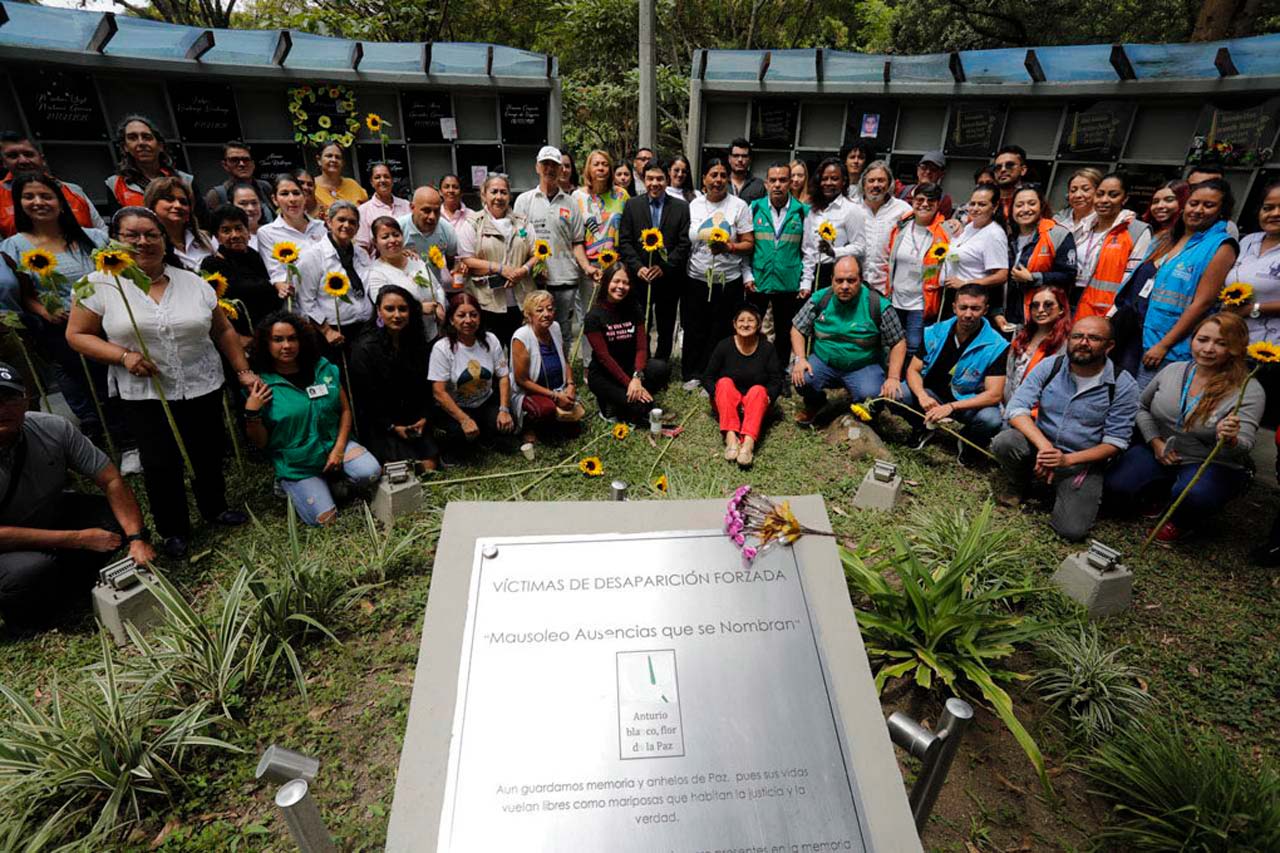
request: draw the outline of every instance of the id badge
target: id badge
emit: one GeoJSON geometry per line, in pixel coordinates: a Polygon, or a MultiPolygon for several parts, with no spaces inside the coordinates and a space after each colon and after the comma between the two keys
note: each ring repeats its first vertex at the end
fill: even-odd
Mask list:
{"type": "Polygon", "coordinates": [[[309,399],[316,399],[324,397],[328,395],[329,389],[326,384],[321,383],[313,385],[307,387],[306,391],[308,395],[309,399]]]}

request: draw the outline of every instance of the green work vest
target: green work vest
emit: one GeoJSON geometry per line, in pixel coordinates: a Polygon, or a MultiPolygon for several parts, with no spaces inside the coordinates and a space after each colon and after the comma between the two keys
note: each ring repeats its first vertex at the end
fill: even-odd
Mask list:
{"type": "Polygon", "coordinates": [[[771,205],[767,196],[752,202],[750,206],[755,240],[752,263],[756,291],[762,293],[798,293],[802,270],[802,256],[801,247],[804,219],[808,212],[807,206],[793,198],[789,199],[780,235],[775,234],[771,205]]]}
{"type": "Polygon", "coordinates": [[[829,366],[844,373],[882,361],[881,330],[870,310],[870,298],[880,300],[881,314],[890,309],[889,301],[863,284],[854,300],[843,304],[828,287],[813,294],[810,301],[816,305],[826,302],[815,318],[813,328],[814,340],[813,353],[829,366]]]}
{"type": "Polygon", "coordinates": [[[287,480],[298,480],[320,475],[337,438],[341,413],[341,386],[338,368],[322,356],[315,366],[313,386],[324,385],[328,390],[326,394],[312,399],[304,388],[299,388],[277,373],[261,373],[260,378],[272,389],[272,400],[263,410],[262,419],[269,436],[267,447],[273,461],[276,478],[287,480]]]}

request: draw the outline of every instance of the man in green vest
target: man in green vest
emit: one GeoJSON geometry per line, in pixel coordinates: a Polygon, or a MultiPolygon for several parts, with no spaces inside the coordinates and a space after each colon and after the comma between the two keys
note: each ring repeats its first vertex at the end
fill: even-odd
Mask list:
{"type": "Polygon", "coordinates": [[[796,414],[797,424],[810,425],[826,401],[825,389],[842,386],[847,389],[854,404],[875,397],[901,399],[903,395],[902,381],[907,344],[901,322],[887,299],[862,284],[861,258],[851,254],[838,260],[833,271],[832,286],[818,291],[808,298],[794,319],[791,335],[793,359],[791,377],[805,404],[796,414]],[[814,339],[813,351],[806,357],[806,338],[812,332],[814,339]]]}
{"type": "Polygon", "coordinates": [[[755,246],[745,284],[749,299],[764,315],[771,307],[773,312],[774,344],[780,366],[787,364],[791,353],[791,326],[799,301],[799,287],[802,270],[801,242],[805,217],[809,208],[790,195],[790,167],[787,163],[776,162],[769,166],[766,179],[767,196],[753,201],[750,206],[755,237],[755,246]]]}

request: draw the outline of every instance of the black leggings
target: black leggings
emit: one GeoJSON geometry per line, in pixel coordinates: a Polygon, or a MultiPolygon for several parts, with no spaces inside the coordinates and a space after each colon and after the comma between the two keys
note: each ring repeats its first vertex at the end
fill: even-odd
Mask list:
{"type": "Polygon", "coordinates": [[[744,285],[740,278],[722,282],[716,277],[709,293],[705,276],[689,276],[679,306],[683,330],[682,349],[682,375],[685,380],[701,379],[711,352],[719,341],[732,335],[732,315],[744,300],[744,285]]]}
{"type": "MultiPolygon", "coordinates": [[[[641,426],[648,426],[648,413],[656,406],[653,402],[645,403],[628,401],[626,396],[627,386],[619,384],[613,375],[594,361],[588,369],[588,387],[595,396],[603,414],[641,426]]],[[[670,368],[667,362],[659,359],[650,359],[643,373],[642,384],[650,394],[655,394],[665,388],[670,378],[670,368]]]]}
{"type": "MultiPolygon", "coordinates": [[[[462,412],[474,421],[480,430],[476,441],[483,445],[493,445],[505,452],[514,449],[515,433],[503,433],[498,430],[497,419],[500,412],[500,397],[496,388],[488,399],[477,407],[471,408],[459,406],[462,412]]],[[[468,441],[460,423],[452,417],[446,414],[441,419],[445,433],[444,441],[454,448],[469,446],[472,442],[468,441]]]]}

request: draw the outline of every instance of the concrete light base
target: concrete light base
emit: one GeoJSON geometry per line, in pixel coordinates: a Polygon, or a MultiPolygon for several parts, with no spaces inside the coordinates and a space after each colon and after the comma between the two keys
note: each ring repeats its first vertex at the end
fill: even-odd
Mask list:
{"type": "Polygon", "coordinates": [[[403,483],[393,483],[384,477],[378,484],[370,508],[375,517],[386,526],[391,526],[397,517],[416,511],[423,504],[423,491],[421,483],[413,476],[403,483]]]}
{"type": "Polygon", "coordinates": [[[902,477],[895,473],[891,480],[885,481],[876,478],[874,467],[868,471],[859,487],[853,500],[853,505],[860,509],[891,510],[896,504],[902,488],[902,477]]]}
{"type": "MultiPolygon", "coordinates": [[[[93,607],[96,617],[107,629],[118,646],[125,646],[129,640],[124,624],[129,621],[137,630],[144,632],[163,619],[163,611],[157,599],[145,585],[139,584],[123,590],[119,590],[99,584],[92,589],[93,607]]],[[[148,573],[138,572],[150,582],[155,582],[155,578],[148,573]]]]}
{"type": "Polygon", "coordinates": [[[1067,556],[1051,579],[1065,594],[1085,607],[1090,618],[1095,619],[1120,612],[1128,607],[1132,599],[1133,573],[1121,564],[1104,572],[1089,563],[1086,552],[1078,552],[1067,556]]]}

